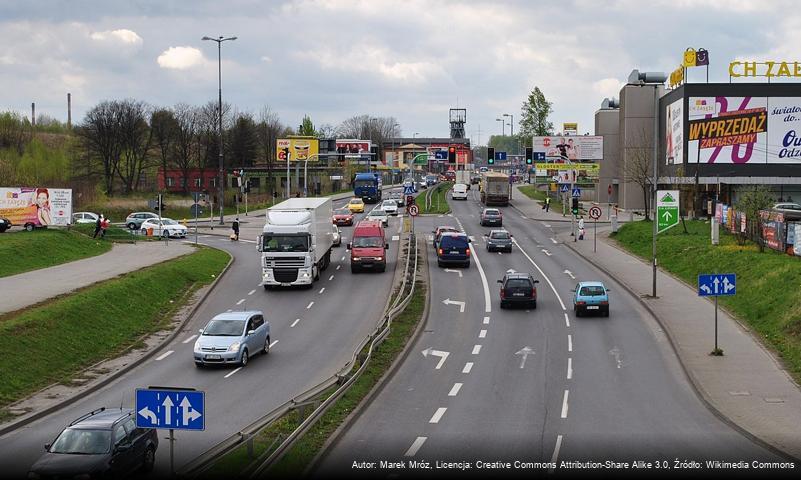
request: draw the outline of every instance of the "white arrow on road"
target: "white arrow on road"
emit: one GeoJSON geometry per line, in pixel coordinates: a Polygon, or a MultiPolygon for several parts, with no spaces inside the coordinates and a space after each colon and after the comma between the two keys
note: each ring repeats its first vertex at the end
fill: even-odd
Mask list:
{"type": "Polygon", "coordinates": [[[138,414],[142,416],[149,421],[152,425],[157,425],[159,424],[157,415],[146,406],[142,409],[138,411],[138,414]]]}
{"type": "Polygon", "coordinates": [[[714,293],[717,294],[718,294],[719,290],[719,284],[720,282],[718,278],[716,276],[714,280],[713,279],[714,289],[714,293]]]}
{"type": "Polygon", "coordinates": [[[551,256],[552,254],[546,249],[542,249],[541,251],[545,253],[547,256],[551,256]]]}
{"type": "Polygon", "coordinates": [[[458,273],[459,277],[462,278],[463,276],[462,272],[458,270],[446,269],[443,271],[453,273],[458,273]]]}
{"type": "Polygon", "coordinates": [[[186,396],[185,396],[183,400],[181,401],[180,406],[183,410],[183,425],[188,425],[192,421],[201,417],[202,414],[193,409],[190,402],[186,396]]]}
{"type": "Polygon", "coordinates": [[[532,349],[527,346],[522,349],[518,351],[515,355],[521,355],[522,357],[520,368],[523,369],[525,365],[528,355],[533,354],[536,352],[532,349]]]}
{"type": "Polygon", "coordinates": [[[575,279],[576,277],[568,270],[566,270],[562,273],[564,273],[571,277],[571,279],[575,279]]]}
{"type": "Polygon", "coordinates": [[[435,368],[436,369],[440,369],[448,357],[449,356],[449,352],[435,350],[431,348],[429,348],[421,352],[426,359],[429,354],[431,355],[440,357],[439,361],[435,368]]]}
{"type": "Polygon", "coordinates": [[[727,277],[724,277],[723,283],[724,287],[724,293],[728,293],[729,290],[731,290],[735,289],[735,285],[730,282],[729,281],[727,277]]]}
{"type": "Polygon", "coordinates": [[[171,425],[171,412],[172,414],[171,408],[175,405],[168,394],[162,404],[165,408],[165,416],[164,414],[165,421],[165,425],[171,425]]]}
{"type": "Polygon", "coordinates": [[[459,305],[460,309],[460,313],[464,313],[465,309],[465,302],[455,301],[453,301],[448,298],[449,299],[443,300],[443,304],[450,305],[459,305]]]}

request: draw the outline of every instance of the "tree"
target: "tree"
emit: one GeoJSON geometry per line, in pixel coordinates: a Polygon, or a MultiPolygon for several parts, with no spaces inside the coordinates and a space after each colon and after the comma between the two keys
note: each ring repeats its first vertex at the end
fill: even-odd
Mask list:
{"type": "Polygon", "coordinates": [[[166,173],[170,165],[174,150],[174,142],[176,141],[178,126],[175,116],[172,110],[163,108],[152,111],[150,123],[153,135],[153,139],[154,147],[157,149],[162,171],[166,179],[166,173]]]}
{"type": "Polygon", "coordinates": [[[268,182],[267,189],[271,192],[276,190],[274,182],[273,169],[277,155],[276,151],[277,145],[277,140],[280,138],[286,127],[281,123],[277,114],[271,110],[270,106],[264,106],[259,114],[259,121],[256,127],[256,136],[258,144],[258,151],[263,163],[267,165],[268,169],[268,182]]]}
{"type": "Polygon", "coordinates": [[[25,146],[31,139],[31,131],[29,121],[17,112],[9,111],[0,113],[0,148],[14,148],[20,155],[23,153],[25,146]]]}
{"type": "Polygon", "coordinates": [[[88,111],[83,121],[75,131],[82,140],[89,157],[98,159],[101,165],[105,193],[113,196],[114,184],[114,177],[119,162],[123,144],[121,124],[120,101],[103,101],[88,111]]]}
{"type": "Polygon", "coordinates": [[[545,96],[539,88],[535,86],[524,103],[521,108],[521,119],[519,123],[520,135],[525,144],[531,143],[526,140],[533,136],[547,136],[553,134],[553,125],[548,119],[549,115],[553,112],[552,103],[546,100],[545,96]]]}
{"type": "Polygon", "coordinates": [[[652,149],[653,141],[651,136],[647,135],[645,129],[641,129],[632,135],[630,144],[626,146],[623,160],[624,164],[623,172],[624,172],[625,181],[639,185],[642,190],[645,209],[645,220],[650,220],[650,207],[651,193],[653,182],[651,166],[653,162],[652,153],[652,149]]]}
{"type": "Polygon", "coordinates": [[[315,129],[311,119],[308,115],[304,115],[304,117],[298,131],[298,135],[311,136],[317,136],[317,133],[315,129]]]}
{"type": "Polygon", "coordinates": [[[153,139],[153,133],[147,121],[150,108],[145,102],[128,99],[119,102],[120,137],[122,142],[121,156],[117,166],[117,175],[122,182],[125,194],[130,193],[138,189],[144,171],[151,166],[149,154],[153,139]]]}
{"type": "MultiPolygon", "coordinates": [[[[219,161],[219,144],[218,105],[218,101],[211,101],[198,109],[198,141],[201,147],[200,154],[203,166],[208,167],[217,168],[219,161]]],[[[223,129],[223,137],[225,137],[225,132],[231,125],[231,116],[233,109],[229,103],[222,103],[223,129]]]]}
{"type": "Polygon", "coordinates": [[[229,146],[228,164],[234,167],[239,167],[252,166],[258,154],[258,146],[257,129],[256,124],[251,114],[242,114],[238,115],[228,136],[229,146]]]}
{"type": "Polygon", "coordinates": [[[756,185],[749,189],[738,193],[738,200],[735,206],[737,211],[746,213],[746,222],[748,226],[747,231],[750,238],[756,239],[760,249],[760,253],[764,251],[764,242],[762,238],[762,220],[759,212],[769,208],[773,203],[773,197],[771,192],[765,185],[756,185]]]}
{"type": "Polygon", "coordinates": [[[181,169],[183,181],[182,187],[184,192],[188,192],[189,187],[188,183],[189,171],[194,165],[201,167],[203,166],[198,154],[200,147],[198,141],[198,119],[199,115],[198,111],[195,107],[182,103],[178,103],[173,109],[175,121],[175,136],[172,151],[172,161],[174,165],[181,169]]]}

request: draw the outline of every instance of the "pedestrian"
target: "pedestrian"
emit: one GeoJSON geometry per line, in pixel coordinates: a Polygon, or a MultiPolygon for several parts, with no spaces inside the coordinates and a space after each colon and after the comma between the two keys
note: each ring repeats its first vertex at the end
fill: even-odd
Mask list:
{"type": "Polygon", "coordinates": [[[95,228],[93,236],[93,239],[97,237],[97,235],[101,232],[101,228],[103,217],[102,213],[97,219],[95,223],[95,228]]]}
{"type": "Polygon", "coordinates": [[[240,226],[239,222],[239,218],[237,217],[232,224],[232,229],[233,233],[231,235],[231,240],[238,240],[239,234],[239,230],[240,226]]]}
{"type": "Polygon", "coordinates": [[[105,237],[106,231],[108,228],[110,224],[110,222],[108,218],[104,217],[101,222],[101,239],[105,237]]]}
{"type": "Polygon", "coordinates": [[[584,222],[583,215],[579,217],[578,224],[579,236],[579,240],[583,240],[584,238],[584,222]]]}
{"type": "Polygon", "coordinates": [[[550,197],[546,196],[544,207],[546,212],[549,212],[550,203],[551,201],[550,197]]]}

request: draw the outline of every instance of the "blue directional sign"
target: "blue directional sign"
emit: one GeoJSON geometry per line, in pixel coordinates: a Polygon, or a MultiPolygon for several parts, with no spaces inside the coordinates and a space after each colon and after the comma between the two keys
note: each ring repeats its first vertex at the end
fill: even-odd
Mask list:
{"type": "Polygon", "coordinates": [[[736,294],[736,274],[702,274],[698,276],[698,296],[730,296],[736,294]]]}
{"type": "Polygon", "coordinates": [[[581,196],[581,189],[579,188],[573,188],[572,191],[572,197],[575,198],[580,198],[581,196]]]}
{"type": "Polygon", "coordinates": [[[405,186],[404,187],[404,195],[412,195],[416,192],[414,192],[414,187],[409,185],[405,186]]]}
{"type": "Polygon", "coordinates": [[[507,160],[507,152],[503,151],[496,151],[495,154],[495,160],[499,160],[503,161],[507,160]]]}
{"type": "Polygon", "coordinates": [[[565,193],[569,191],[569,188],[570,190],[569,184],[560,184],[560,191],[561,193],[565,193]]]}
{"type": "Polygon", "coordinates": [[[545,162],[546,160],[545,152],[541,151],[537,152],[536,151],[531,153],[533,153],[533,161],[536,162],[545,162]]]}
{"type": "Polygon", "coordinates": [[[153,428],[187,430],[205,430],[205,392],[200,391],[175,389],[155,389],[136,389],[136,427],[141,428],[153,428]]]}
{"type": "Polygon", "coordinates": [[[446,160],[448,156],[448,152],[445,150],[440,150],[435,152],[435,159],[438,160],[446,160]]]}

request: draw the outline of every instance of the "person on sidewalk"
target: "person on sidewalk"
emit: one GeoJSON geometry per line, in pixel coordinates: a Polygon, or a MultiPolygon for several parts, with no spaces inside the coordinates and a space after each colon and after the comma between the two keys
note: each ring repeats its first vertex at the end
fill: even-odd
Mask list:
{"type": "Polygon", "coordinates": [[[232,228],[233,232],[231,236],[231,240],[238,240],[239,234],[239,227],[240,229],[239,220],[237,216],[232,224],[232,228]]]}
{"type": "Polygon", "coordinates": [[[551,200],[549,196],[546,196],[545,202],[544,204],[544,208],[546,212],[549,212],[549,209],[551,200]]]}
{"type": "Polygon", "coordinates": [[[584,228],[584,221],[583,216],[584,215],[580,216],[578,222],[578,226],[579,240],[583,240],[585,231],[584,228]]]}
{"type": "Polygon", "coordinates": [[[100,236],[102,240],[103,239],[110,224],[110,220],[109,219],[104,217],[101,222],[101,232],[100,236]]]}
{"type": "Polygon", "coordinates": [[[103,217],[102,213],[97,219],[95,223],[95,228],[93,236],[93,239],[97,237],[97,235],[101,232],[101,228],[103,217]]]}

